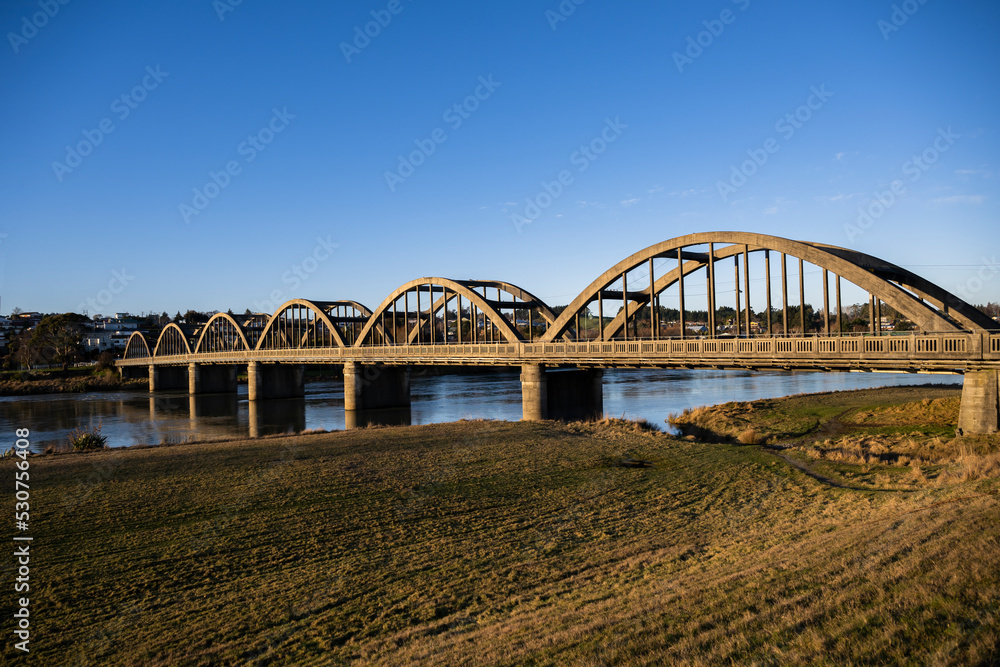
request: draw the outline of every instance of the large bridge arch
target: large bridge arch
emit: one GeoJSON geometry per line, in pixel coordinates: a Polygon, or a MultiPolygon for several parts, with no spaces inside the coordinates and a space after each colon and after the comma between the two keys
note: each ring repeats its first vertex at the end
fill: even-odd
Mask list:
{"type": "Polygon", "coordinates": [[[226,313],[217,313],[211,317],[201,329],[194,347],[194,353],[229,352],[248,351],[253,349],[245,330],[234,318],[226,313]]]}
{"type": "Polygon", "coordinates": [[[538,314],[540,324],[549,327],[557,319],[549,306],[526,290],[502,281],[456,280],[437,277],[427,277],[411,281],[394,290],[375,310],[355,345],[402,344],[442,343],[447,341],[450,323],[456,326],[455,342],[516,342],[525,340],[525,335],[518,329],[517,312],[527,313],[526,329],[530,340],[535,327],[534,314],[538,314]],[[457,320],[453,319],[449,322],[449,311],[454,302],[457,320]],[[463,324],[469,321],[469,333],[463,335],[463,324]],[[467,305],[470,317],[466,320],[462,314],[467,305]],[[496,299],[490,299],[489,290],[496,290],[496,299]],[[443,325],[441,334],[436,333],[439,320],[443,325]],[[403,326],[399,325],[400,309],[403,315],[403,326]],[[375,327],[383,327],[381,335],[375,327]],[[390,318],[390,324],[385,324],[386,318],[390,318]],[[504,311],[512,313],[509,318],[504,311]]]}
{"type": "Polygon", "coordinates": [[[270,318],[262,331],[254,351],[283,349],[328,348],[343,348],[347,346],[338,329],[326,312],[326,302],[316,302],[304,299],[292,299],[281,305],[270,318]]]}
{"type": "Polygon", "coordinates": [[[123,359],[147,359],[153,356],[148,342],[144,334],[138,331],[134,331],[130,336],[127,342],[123,355],[123,359]]]}
{"type": "Polygon", "coordinates": [[[158,338],[156,346],[153,353],[154,358],[160,358],[170,356],[191,355],[191,346],[189,341],[190,333],[181,328],[177,323],[171,322],[165,326],[158,338]]]}
{"type": "MultiPolygon", "coordinates": [[[[968,328],[976,330],[997,329],[997,324],[958,297],[901,268],[878,259],[846,249],[796,241],[769,235],[744,232],[705,232],[678,237],[645,248],[620,261],[603,273],[575,298],[541,339],[551,341],[566,334],[575,320],[592,303],[607,298],[620,300],[625,305],[607,326],[602,325],[601,337],[607,339],[622,331],[627,321],[668,287],[677,283],[682,273],[685,277],[697,270],[706,268],[712,273],[716,261],[735,256],[739,276],[739,256],[743,255],[745,277],[749,253],[781,253],[782,263],[789,256],[822,268],[825,280],[828,272],[844,279],[869,293],[873,303],[884,302],[911,320],[922,331],[955,332],[968,328]],[[634,291],[628,289],[626,275],[648,264],[650,276],[654,276],[652,262],[660,258],[676,260],[678,265],[659,278],[652,278],[650,287],[634,291]],[[689,249],[708,245],[708,252],[689,249]],[[615,291],[609,288],[620,280],[621,288],[615,291]]],[[[747,309],[749,314],[749,280],[746,279],[747,309]]],[[[709,294],[710,302],[715,303],[715,294],[709,294]]],[[[768,281],[768,297],[770,305],[771,287],[768,281]]],[[[824,282],[824,300],[827,286],[824,282]]]]}

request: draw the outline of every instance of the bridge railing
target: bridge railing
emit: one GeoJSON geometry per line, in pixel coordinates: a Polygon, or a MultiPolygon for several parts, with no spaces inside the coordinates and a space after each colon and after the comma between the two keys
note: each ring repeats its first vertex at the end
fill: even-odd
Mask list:
{"type": "Polygon", "coordinates": [[[874,335],[672,339],[526,343],[449,343],[348,348],[319,348],[214,352],[119,360],[121,366],[157,364],[274,362],[279,363],[341,363],[346,360],[398,363],[486,364],[553,363],[608,363],[684,362],[712,364],[716,362],[764,362],[778,366],[784,361],[804,363],[822,367],[825,362],[891,362],[894,367],[900,362],[954,362],[1000,361],[1000,333],[911,333],[903,335],[874,335]]]}

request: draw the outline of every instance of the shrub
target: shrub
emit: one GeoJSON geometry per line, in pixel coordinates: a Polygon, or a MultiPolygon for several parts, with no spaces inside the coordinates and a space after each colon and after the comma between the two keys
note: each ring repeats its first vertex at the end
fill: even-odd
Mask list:
{"type": "Polygon", "coordinates": [[[100,449],[105,449],[108,437],[101,434],[101,424],[93,428],[89,431],[81,428],[75,429],[69,436],[69,441],[70,445],[74,451],[86,451],[100,449]]]}

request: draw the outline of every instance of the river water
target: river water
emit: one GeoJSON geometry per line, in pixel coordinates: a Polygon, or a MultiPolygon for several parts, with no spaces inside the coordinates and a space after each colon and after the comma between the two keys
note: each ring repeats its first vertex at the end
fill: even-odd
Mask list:
{"type": "MultiPolygon", "coordinates": [[[[15,428],[30,428],[33,452],[65,444],[72,430],[100,426],[111,447],[184,441],[190,439],[234,438],[318,429],[344,429],[343,384],[337,381],[308,382],[305,398],[248,402],[246,385],[241,385],[237,394],[190,397],[184,392],[159,392],[152,397],[146,392],[128,391],[0,397],[0,432],[8,434],[0,449],[9,449],[15,428]]],[[[816,392],[931,383],[961,385],[961,375],[935,375],[712,370],[679,370],[617,369],[605,371],[603,383],[605,413],[614,417],[643,418],[663,427],[669,414],[704,405],[816,392]]],[[[411,409],[408,413],[379,414],[380,422],[423,424],[476,418],[510,420],[521,419],[521,393],[517,369],[507,372],[428,376],[415,375],[411,380],[411,409]]]]}

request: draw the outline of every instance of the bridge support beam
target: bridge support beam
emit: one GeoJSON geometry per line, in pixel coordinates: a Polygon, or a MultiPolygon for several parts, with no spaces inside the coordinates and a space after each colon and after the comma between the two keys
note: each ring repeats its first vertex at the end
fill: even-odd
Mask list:
{"type": "Polygon", "coordinates": [[[150,364],[149,369],[149,390],[151,393],[156,391],[188,389],[188,382],[187,369],[181,366],[158,366],[150,364]]]}
{"type": "Polygon", "coordinates": [[[250,401],[275,398],[298,398],[305,396],[305,367],[301,364],[268,364],[257,362],[249,362],[248,367],[248,397],[250,401]]]}
{"type": "Polygon", "coordinates": [[[188,369],[188,389],[190,395],[217,393],[235,393],[237,389],[237,365],[206,365],[195,363],[190,363],[188,369]]]}
{"type": "Polygon", "coordinates": [[[355,362],[345,362],[344,367],[344,397],[345,411],[396,409],[410,407],[410,366],[400,366],[365,365],[355,362]]]}
{"type": "Polygon", "coordinates": [[[985,434],[996,433],[1000,428],[1000,370],[966,372],[964,376],[958,424],[958,434],[985,434]]]}
{"type": "Polygon", "coordinates": [[[599,418],[603,413],[603,371],[599,369],[569,369],[547,370],[541,365],[531,364],[522,366],[521,378],[522,390],[522,419],[526,421],[536,421],[545,419],[576,420],[599,418]]]}

